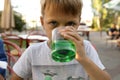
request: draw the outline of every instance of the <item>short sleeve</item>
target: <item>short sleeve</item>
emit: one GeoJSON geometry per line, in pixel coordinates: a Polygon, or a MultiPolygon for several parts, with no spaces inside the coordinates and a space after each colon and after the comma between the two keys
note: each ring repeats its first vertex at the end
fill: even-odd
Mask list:
{"type": "Polygon", "coordinates": [[[31,76],[31,61],[30,57],[31,51],[30,46],[29,48],[24,51],[24,52],[18,60],[13,67],[14,72],[20,77],[23,78],[27,78],[31,76]]]}
{"type": "Polygon", "coordinates": [[[86,44],[85,47],[87,56],[101,69],[104,70],[105,68],[105,67],[102,63],[97,52],[95,47],[88,41],[86,41],[88,42],[84,44],[86,44]]]}

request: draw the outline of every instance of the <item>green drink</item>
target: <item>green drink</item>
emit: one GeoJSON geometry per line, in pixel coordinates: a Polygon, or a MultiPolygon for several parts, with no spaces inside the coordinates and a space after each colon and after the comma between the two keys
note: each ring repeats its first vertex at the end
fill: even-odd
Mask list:
{"type": "Polygon", "coordinates": [[[48,75],[45,77],[45,80],[52,80],[52,77],[48,75]]]}
{"type": "Polygon", "coordinates": [[[52,56],[53,60],[55,60],[57,62],[68,62],[74,59],[75,57],[76,49],[74,43],[68,40],[57,40],[53,42],[52,45],[52,56]]]}

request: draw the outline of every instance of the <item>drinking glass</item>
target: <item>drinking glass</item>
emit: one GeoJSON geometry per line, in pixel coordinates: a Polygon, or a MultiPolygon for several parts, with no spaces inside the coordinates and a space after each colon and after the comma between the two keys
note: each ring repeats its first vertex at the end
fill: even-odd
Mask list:
{"type": "Polygon", "coordinates": [[[52,32],[52,59],[56,61],[57,62],[68,62],[74,59],[75,57],[76,49],[74,43],[70,40],[68,40],[64,39],[63,35],[62,37],[59,31],[60,29],[64,29],[62,28],[55,28],[52,32]]]}

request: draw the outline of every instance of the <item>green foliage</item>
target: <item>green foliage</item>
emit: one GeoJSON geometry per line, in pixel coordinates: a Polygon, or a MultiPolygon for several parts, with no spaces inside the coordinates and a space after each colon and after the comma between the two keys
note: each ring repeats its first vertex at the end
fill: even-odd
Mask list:
{"type": "Polygon", "coordinates": [[[15,28],[14,29],[20,32],[24,29],[23,26],[25,25],[25,21],[21,19],[23,18],[22,17],[17,15],[17,14],[14,15],[15,21],[15,28]]]}
{"type": "Polygon", "coordinates": [[[112,11],[108,11],[105,19],[103,19],[103,23],[104,21],[103,26],[104,24],[106,28],[109,28],[110,27],[113,22],[114,24],[114,12],[112,11]]]}
{"type": "Polygon", "coordinates": [[[99,13],[101,10],[102,1],[100,0],[92,0],[93,6],[93,8],[97,10],[99,13]]]}
{"type": "Polygon", "coordinates": [[[101,15],[96,15],[100,17],[98,18],[94,18],[93,25],[94,29],[95,28],[99,27],[97,25],[97,20],[101,21],[100,22],[100,26],[102,30],[107,30],[110,26],[113,22],[114,24],[114,21],[115,17],[114,19],[115,12],[112,10],[107,10],[107,9],[103,7],[103,3],[104,4],[109,1],[111,0],[92,0],[92,5],[93,9],[94,9],[101,15]]]}

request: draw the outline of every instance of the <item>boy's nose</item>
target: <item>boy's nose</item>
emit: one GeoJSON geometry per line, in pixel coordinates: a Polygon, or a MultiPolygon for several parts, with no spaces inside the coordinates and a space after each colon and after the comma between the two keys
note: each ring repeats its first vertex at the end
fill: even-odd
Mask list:
{"type": "Polygon", "coordinates": [[[61,28],[65,28],[67,26],[63,25],[61,25],[57,27],[61,28]]]}

